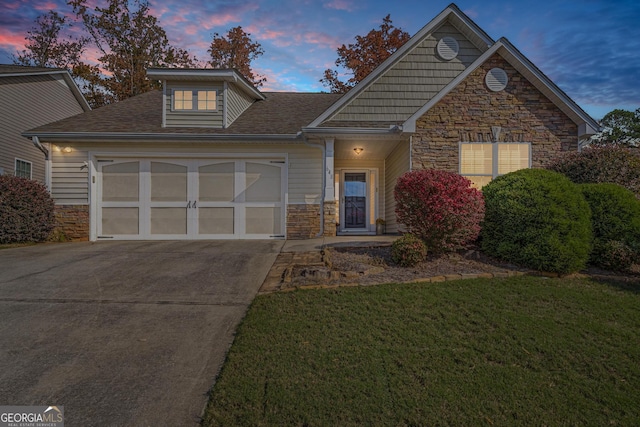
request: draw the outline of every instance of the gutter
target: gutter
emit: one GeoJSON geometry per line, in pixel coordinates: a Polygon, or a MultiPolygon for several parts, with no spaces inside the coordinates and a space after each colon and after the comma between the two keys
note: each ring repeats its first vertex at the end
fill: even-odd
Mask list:
{"type": "Polygon", "coordinates": [[[198,140],[209,141],[213,140],[217,142],[257,140],[278,141],[286,140],[291,141],[299,140],[299,134],[226,134],[172,133],[128,133],[106,132],[25,132],[21,134],[26,137],[37,138],[75,140],[83,140],[87,139],[102,140],[147,140],[151,141],[166,140],[198,140]]]}
{"type": "Polygon", "coordinates": [[[47,188],[51,191],[51,162],[50,153],[48,149],[44,147],[37,136],[33,136],[32,141],[35,147],[43,153],[45,157],[45,184],[47,188]]]}
{"type": "Polygon", "coordinates": [[[393,125],[388,128],[353,128],[331,127],[325,127],[321,128],[315,127],[308,127],[302,128],[302,134],[340,134],[341,136],[348,135],[386,135],[400,133],[403,131],[402,126],[397,125],[393,125]]]}

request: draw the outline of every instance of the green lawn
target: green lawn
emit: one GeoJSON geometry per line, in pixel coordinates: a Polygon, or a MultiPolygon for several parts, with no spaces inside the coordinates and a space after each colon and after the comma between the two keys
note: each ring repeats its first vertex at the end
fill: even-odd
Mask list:
{"type": "Polygon", "coordinates": [[[257,297],[244,320],[211,396],[203,425],[335,425],[488,425],[640,425],[640,283],[599,282],[592,280],[519,277],[506,279],[471,280],[433,284],[397,285],[290,292],[257,297]]]}

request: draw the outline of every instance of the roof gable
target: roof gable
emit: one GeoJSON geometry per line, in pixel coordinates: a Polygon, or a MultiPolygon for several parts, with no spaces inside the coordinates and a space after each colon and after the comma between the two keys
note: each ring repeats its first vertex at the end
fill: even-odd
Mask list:
{"type": "Polygon", "coordinates": [[[391,121],[402,122],[438,92],[467,67],[492,44],[493,40],[453,4],[452,4],[425,26],[406,43],[335,104],[313,122],[309,127],[327,125],[332,126],[332,122],[352,121],[359,122],[372,122],[377,121],[387,123],[391,121]],[[435,50],[438,40],[446,36],[453,36],[460,44],[459,56],[450,61],[444,61],[436,56],[435,50]]]}
{"type": "Polygon", "coordinates": [[[434,97],[404,122],[403,127],[404,132],[415,132],[416,126],[416,121],[447,95],[477,69],[494,55],[498,54],[512,66],[576,124],[579,128],[579,136],[596,133],[599,128],[599,124],[583,110],[520,52],[505,38],[501,39],[485,52],[470,66],[453,80],[434,97]]]}

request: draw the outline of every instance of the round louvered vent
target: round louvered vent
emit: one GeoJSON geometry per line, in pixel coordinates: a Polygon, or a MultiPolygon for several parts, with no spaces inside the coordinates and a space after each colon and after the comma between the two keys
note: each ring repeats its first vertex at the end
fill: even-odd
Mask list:
{"type": "Polygon", "coordinates": [[[503,69],[499,68],[493,68],[486,74],[485,82],[488,88],[492,91],[497,92],[502,90],[506,88],[508,82],[508,78],[507,74],[503,69]]]}
{"type": "Polygon", "coordinates": [[[437,46],[437,52],[440,57],[445,60],[452,60],[458,55],[459,51],[459,45],[456,39],[449,37],[443,37],[438,41],[437,46]]]}

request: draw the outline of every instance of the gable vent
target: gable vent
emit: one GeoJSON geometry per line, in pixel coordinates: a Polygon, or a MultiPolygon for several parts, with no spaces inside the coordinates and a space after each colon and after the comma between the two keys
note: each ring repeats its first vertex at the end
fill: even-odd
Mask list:
{"type": "Polygon", "coordinates": [[[459,45],[456,39],[452,37],[443,37],[438,41],[437,46],[437,52],[439,57],[443,59],[448,61],[454,59],[458,55],[459,51],[459,45]]]}
{"type": "Polygon", "coordinates": [[[506,87],[508,82],[508,78],[507,74],[503,69],[499,68],[493,68],[487,72],[485,82],[488,88],[492,91],[496,92],[504,90],[506,87]]]}

